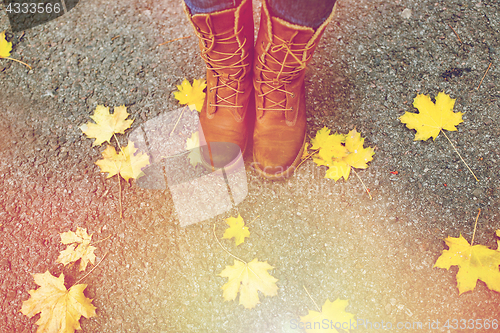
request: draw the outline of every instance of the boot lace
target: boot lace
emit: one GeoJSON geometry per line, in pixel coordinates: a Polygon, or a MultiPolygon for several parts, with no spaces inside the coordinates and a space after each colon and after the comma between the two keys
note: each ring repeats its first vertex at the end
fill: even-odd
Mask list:
{"type": "MultiPolygon", "coordinates": [[[[219,33],[212,32],[212,25],[210,21],[210,16],[207,19],[208,32],[204,32],[199,30],[194,33],[202,40],[205,47],[201,52],[201,56],[207,65],[207,69],[213,72],[214,77],[218,78],[219,85],[209,88],[210,92],[216,91],[216,104],[211,103],[210,107],[218,107],[243,108],[243,105],[236,105],[236,95],[240,93],[244,93],[244,91],[238,90],[239,82],[244,78],[245,68],[251,64],[244,61],[249,57],[248,53],[241,57],[244,48],[247,42],[246,38],[234,52],[224,52],[215,48],[216,45],[229,45],[237,43],[236,38],[242,31],[243,27],[238,31],[232,34],[233,29],[219,33]],[[233,93],[225,97],[220,96],[220,89],[229,89],[233,93]],[[228,65],[227,61],[236,56],[240,59],[228,65]],[[226,71],[235,69],[239,69],[234,73],[231,74],[226,71]],[[221,37],[229,34],[231,34],[227,37],[221,37]]],[[[225,47],[220,48],[225,50],[225,47]]]]}
{"type": "Polygon", "coordinates": [[[264,89],[261,87],[258,97],[266,99],[265,107],[256,108],[262,112],[259,118],[263,117],[266,111],[277,112],[284,112],[289,111],[293,112],[293,107],[286,108],[286,98],[287,94],[295,99],[295,93],[285,90],[285,85],[292,83],[295,78],[305,69],[307,63],[313,54],[308,54],[306,59],[301,59],[302,54],[313,48],[313,45],[307,46],[307,43],[293,43],[293,40],[298,33],[298,30],[288,41],[277,36],[272,36],[277,43],[273,41],[271,47],[261,56],[257,58],[260,65],[261,75],[261,79],[257,79],[256,83],[265,85],[269,90],[263,93],[264,89]],[[282,93],[283,98],[279,100],[272,100],[268,95],[275,92],[282,93]],[[281,51],[286,52],[282,61],[273,56],[272,54],[281,51]],[[276,68],[276,63],[279,67],[279,71],[270,67],[276,68]]]}

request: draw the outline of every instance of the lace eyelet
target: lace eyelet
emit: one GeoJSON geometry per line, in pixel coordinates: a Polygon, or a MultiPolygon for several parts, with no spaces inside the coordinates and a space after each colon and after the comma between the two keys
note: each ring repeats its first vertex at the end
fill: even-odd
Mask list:
{"type": "Polygon", "coordinates": [[[290,112],[294,112],[294,110],[293,106],[291,106],[290,111],[290,112]]]}
{"type": "Polygon", "coordinates": [[[291,98],[295,98],[295,94],[293,93],[291,93],[291,98]]]}

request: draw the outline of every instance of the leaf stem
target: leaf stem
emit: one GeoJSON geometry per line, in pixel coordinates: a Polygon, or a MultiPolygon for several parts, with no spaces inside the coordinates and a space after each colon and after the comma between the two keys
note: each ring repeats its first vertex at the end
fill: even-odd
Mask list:
{"type": "Polygon", "coordinates": [[[4,57],[2,58],[7,59],[18,62],[26,66],[27,66],[31,71],[32,67],[28,65],[28,64],[16,59],[8,57],[4,57]]]}
{"type": "Polygon", "coordinates": [[[314,151],[307,156],[299,163],[295,169],[296,170],[308,159],[313,155],[317,153],[320,150],[318,149],[314,151]]]}
{"type": "Polygon", "coordinates": [[[473,246],[474,242],[474,241],[476,230],[478,220],[481,210],[479,207],[478,213],[476,218],[475,223],[473,234],[472,240],[471,243],[471,247],[473,246]]]}
{"type": "Polygon", "coordinates": [[[369,196],[370,200],[372,200],[373,199],[368,188],[366,186],[358,174],[352,166],[351,165],[351,169],[358,178],[364,187],[366,192],[369,196]]]}
{"type": "MultiPolygon", "coordinates": [[[[118,172],[117,179],[118,177],[119,193],[119,208],[120,218],[123,219],[122,206],[122,200],[121,191],[122,193],[121,186],[121,182],[120,175],[118,172]]],[[[113,133],[113,135],[117,143],[120,150],[124,156],[125,158],[125,154],[117,138],[115,133],[113,133]]]]}
{"type": "Polygon", "coordinates": [[[183,114],[188,106],[184,106],[184,107],[175,124],[169,136],[172,136],[183,114]]]}
{"type": "Polygon", "coordinates": [[[251,223],[255,221],[256,219],[260,217],[260,215],[257,215],[253,220],[248,223],[244,224],[247,226],[251,223]]]}
{"type": "Polygon", "coordinates": [[[91,246],[92,244],[92,246],[108,239],[113,235],[111,233],[109,236],[103,239],[102,239],[90,244],[91,246]]]}
{"type": "Polygon", "coordinates": [[[104,255],[102,259],[86,274],[75,282],[73,285],[76,285],[93,272],[98,266],[105,258],[109,252],[109,249],[104,255]]]}
{"type": "Polygon", "coordinates": [[[121,190],[121,180],[120,175],[117,175],[118,177],[117,176],[119,188],[119,208],[120,218],[123,219],[122,209],[122,205],[121,190]]]}
{"type": "Polygon", "coordinates": [[[125,155],[125,154],[117,138],[115,133],[113,133],[113,135],[116,141],[121,152],[125,155]]]}
{"type": "Polygon", "coordinates": [[[303,286],[303,287],[309,297],[312,301],[316,307],[318,311],[319,312],[321,313],[322,312],[320,308],[319,308],[317,304],[311,296],[310,294],[304,285],[303,286]]]}
{"type": "Polygon", "coordinates": [[[227,253],[234,258],[246,264],[247,265],[248,263],[240,258],[232,254],[221,244],[216,235],[215,230],[215,224],[214,222],[213,233],[215,238],[220,247],[227,253]]]}
{"type": "Polygon", "coordinates": [[[463,162],[474,177],[476,180],[477,181],[479,182],[479,180],[468,165],[462,157],[449,138],[443,130],[441,128],[441,131],[443,134],[447,139],[451,145],[462,161],[463,162]]]}

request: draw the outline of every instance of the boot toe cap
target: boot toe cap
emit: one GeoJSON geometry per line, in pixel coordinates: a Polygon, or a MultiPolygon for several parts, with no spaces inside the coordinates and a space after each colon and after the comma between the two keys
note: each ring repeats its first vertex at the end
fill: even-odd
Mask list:
{"type": "Polygon", "coordinates": [[[300,160],[300,156],[302,153],[302,148],[296,150],[284,149],[280,147],[271,147],[267,149],[254,149],[254,161],[253,165],[256,170],[264,176],[271,179],[276,178],[288,177],[293,173],[300,160]]]}
{"type": "Polygon", "coordinates": [[[242,152],[239,145],[231,142],[208,142],[209,146],[207,145],[200,146],[200,150],[203,164],[211,168],[217,169],[226,168],[232,165],[236,161],[241,158],[242,152]]]}

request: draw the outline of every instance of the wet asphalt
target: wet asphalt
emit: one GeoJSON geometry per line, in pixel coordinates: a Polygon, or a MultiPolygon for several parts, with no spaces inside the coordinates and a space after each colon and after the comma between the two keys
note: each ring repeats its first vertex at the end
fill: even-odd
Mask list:
{"type": "MultiPolygon", "coordinates": [[[[84,226],[96,241],[110,237],[96,245],[98,267],[82,282],[88,284],[85,292],[97,308],[97,317],[80,320],[83,332],[301,332],[296,322],[316,307],[302,287],[306,287],[317,305],[340,298],[350,300],[346,310],[355,315],[363,332],[455,332],[453,321],[475,319],[474,332],[487,332],[476,323],[500,318],[500,295],[479,281],[474,291],[459,295],[456,285],[457,266],[447,270],[432,267],[445,247],[443,239],[449,236],[472,238],[477,211],[481,210],[473,243],[496,248],[495,230],[499,229],[500,96],[498,58],[500,50],[500,14],[497,1],[461,0],[429,1],[339,0],[336,18],[327,28],[306,74],[308,136],[325,126],[343,134],[356,127],[376,153],[368,169],[357,172],[372,194],[371,201],[356,176],[335,182],[324,178],[325,170],[308,160],[289,180],[272,182],[261,178],[250,168],[251,156],[245,156],[247,196],[222,214],[182,228],[171,188],[149,189],[135,181],[121,183],[124,219],[119,218],[119,188],[117,178],[106,179],[94,162],[100,159],[103,147],[94,147],[79,129],[99,103],[112,107],[125,104],[134,121],[132,129],[118,139],[125,145],[130,134],[179,106],[172,94],[183,79],[203,78],[205,74],[194,35],[178,1],[139,0],[130,2],[84,0],[62,17],[31,29],[7,34],[13,44],[12,57],[30,64],[34,69],[0,58],[0,233],[0,332],[35,332],[37,316],[30,319],[18,312],[30,289],[36,289],[31,273],[65,274],[68,287],[84,275],[74,266],[64,268],[55,262],[63,246],[58,233],[84,226]],[[220,239],[225,231],[225,218],[239,214],[249,223],[251,236],[238,248],[230,240],[220,240],[231,253],[247,261],[257,258],[272,265],[279,289],[276,297],[260,297],[261,303],[249,311],[234,301],[224,302],[221,288],[227,280],[217,275],[234,260],[216,243],[212,227],[220,239]],[[480,181],[474,179],[444,136],[424,142],[414,140],[414,131],[408,129],[397,119],[407,111],[416,112],[411,103],[417,94],[437,95],[442,90],[456,100],[455,111],[464,112],[464,122],[447,134],[480,181]],[[165,41],[188,36],[192,37],[161,45],[165,41]],[[406,326],[401,330],[395,329],[399,322],[406,326]]],[[[0,32],[10,27],[4,8],[0,13],[0,32]]],[[[260,3],[254,1],[255,21],[259,20],[260,3]]],[[[180,131],[180,138],[186,139],[192,133],[180,131]]],[[[180,167],[191,168],[186,159],[180,167]]]]}

